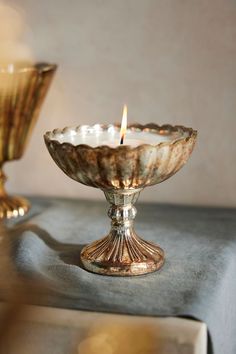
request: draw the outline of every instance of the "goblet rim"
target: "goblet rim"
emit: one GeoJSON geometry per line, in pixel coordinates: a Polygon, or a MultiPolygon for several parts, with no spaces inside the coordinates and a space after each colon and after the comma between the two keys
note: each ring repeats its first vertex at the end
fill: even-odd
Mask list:
{"type": "Polygon", "coordinates": [[[53,142],[61,146],[67,146],[73,148],[85,147],[96,150],[97,149],[104,148],[112,150],[117,150],[124,149],[133,150],[138,149],[145,146],[153,147],[157,147],[170,146],[181,143],[186,143],[190,140],[196,140],[198,134],[197,130],[181,125],[171,125],[169,124],[159,125],[155,123],[149,123],[145,124],[133,123],[128,124],[127,128],[137,132],[141,131],[159,134],[163,136],[176,132],[182,132],[182,136],[178,137],[175,139],[168,141],[159,142],[155,144],[151,143],[142,143],[137,146],[133,146],[126,144],[122,145],[112,146],[105,144],[98,145],[94,146],[84,143],[74,144],[70,142],[61,142],[58,140],[58,136],[72,131],[76,133],[80,132],[84,128],[89,128],[94,129],[95,127],[104,131],[105,131],[112,127],[118,129],[121,127],[120,123],[116,123],[112,124],[102,124],[88,125],[68,126],[61,129],[59,128],[53,129],[52,131],[48,131],[44,134],[44,138],[45,142],[53,142]],[[187,132],[187,136],[185,135],[187,132]]]}
{"type": "MultiPolygon", "coordinates": [[[[13,75],[16,74],[30,72],[35,72],[33,71],[40,72],[47,72],[51,71],[56,70],[58,65],[55,63],[46,62],[42,61],[37,61],[35,62],[16,62],[12,63],[13,67],[14,65],[14,70],[12,71],[9,70],[9,66],[2,67],[2,69],[0,66],[0,74],[5,74],[3,75],[9,74],[13,75]]],[[[10,62],[9,65],[11,65],[12,64],[10,62]]]]}

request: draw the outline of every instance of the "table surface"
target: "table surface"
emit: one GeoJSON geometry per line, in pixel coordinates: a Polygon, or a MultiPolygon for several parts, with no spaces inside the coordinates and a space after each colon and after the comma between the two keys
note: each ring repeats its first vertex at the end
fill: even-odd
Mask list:
{"type": "MultiPolygon", "coordinates": [[[[5,232],[8,245],[15,270],[25,280],[43,282],[44,286],[43,291],[33,285],[38,296],[30,300],[36,304],[66,308],[149,316],[180,316],[199,320],[206,323],[209,331],[209,352],[235,354],[236,350],[235,332],[236,328],[236,286],[234,281],[236,269],[236,211],[232,209],[192,207],[137,203],[136,231],[141,237],[159,244],[166,251],[166,263],[160,271],[143,276],[122,278],[97,275],[88,272],[81,267],[79,253],[83,245],[105,235],[109,229],[109,220],[105,214],[108,207],[105,203],[88,201],[56,198],[31,198],[32,211],[23,219],[10,222],[5,232]]],[[[1,291],[3,299],[7,292],[1,291]]],[[[14,279],[7,279],[9,285],[14,279]]]]}
{"type": "MultiPolygon", "coordinates": [[[[4,343],[1,337],[1,345],[7,348],[7,354],[23,354],[27,353],[34,354],[73,354],[77,353],[84,354],[121,354],[135,354],[139,353],[146,354],[206,354],[207,331],[205,323],[179,318],[170,317],[166,318],[154,317],[132,316],[62,309],[38,306],[27,306],[22,307],[18,317],[14,324],[15,329],[14,336],[4,336],[4,343]]],[[[0,323],[12,308],[0,303],[0,323]]]]}

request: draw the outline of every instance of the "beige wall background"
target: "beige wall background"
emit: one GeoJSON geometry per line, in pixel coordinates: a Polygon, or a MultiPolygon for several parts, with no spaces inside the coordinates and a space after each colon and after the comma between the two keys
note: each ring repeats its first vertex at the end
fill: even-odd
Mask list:
{"type": "Polygon", "coordinates": [[[140,199],[146,201],[213,205],[236,206],[236,161],[235,157],[236,109],[236,0],[52,0],[7,0],[6,4],[17,8],[25,19],[27,26],[23,40],[28,44],[37,60],[44,60],[58,63],[59,68],[24,157],[19,161],[10,163],[5,167],[9,177],[8,190],[22,194],[61,195],[71,197],[94,198],[104,198],[100,191],[79,184],[69,179],[58,169],[45,148],[42,136],[46,130],[72,125],[120,121],[123,103],[128,103],[128,121],[180,124],[193,127],[199,131],[198,143],[192,157],[187,164],[180,172],[164,183],[144,191],[140,199]]]}

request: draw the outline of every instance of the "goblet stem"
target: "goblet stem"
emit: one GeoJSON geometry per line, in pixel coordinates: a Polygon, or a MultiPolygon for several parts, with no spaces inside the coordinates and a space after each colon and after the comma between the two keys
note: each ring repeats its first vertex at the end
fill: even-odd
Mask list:
{"type": "Polygon", "coordinates": [[[138,200],[141,189],[137,190],[120,191],[104,191],[107,201],[111,204],[107,214],[111,219],[111,229],[108,235],[102,239],[94,242],[83,249],[81,253],[81,258],[85,268],[93,272],[102,274],[127,276],[134,275],[139,275],[154,271],[160,268],[164,261],[164,252],[160,247],[150,242],[143,240],[137,236],[133,226],[135,217],[137,212],[133,204],[138,200]]]}
{"type": "Polygon", "coordinates": [[[5,183],[7,179],[6,175],[3,171],[3,166],[0,166],[0,219],[8,219],[16,217],[25,215],[29,209],[30,207],[30,203],[25,199],[21,197],[15,196],[9,196],[6,191],[5,188],[5,183]]]}
{"type": "Polygon", "coordinates": [[[4,172],[3,171],[2,165],[0,168],[0,198],[5,197],[6,195],[5,187],[5,183],[7,179],[7,178],[4,172]]]}

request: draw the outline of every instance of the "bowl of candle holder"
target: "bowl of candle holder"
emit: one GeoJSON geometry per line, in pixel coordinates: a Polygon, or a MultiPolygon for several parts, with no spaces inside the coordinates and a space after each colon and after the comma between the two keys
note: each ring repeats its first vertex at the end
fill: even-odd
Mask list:
{"type": "Polygon", "coordinates": [[[6,179],[3,169],[3,164],[9,161],[20,159],[24,152],[29,138],[37,120],[41,106],[45,97],[56,69],[56,65],[45,63],[38,63],[34,64],[28,63],[14,63],[2,68],[0,66],[0,219],[22,216],[29,210],[30,204],[26,199],[18,196],[9,196],[6,192],[4,186],[6,179]]]}
{"type": "Polygon", "coordinates": [[[134,147],[127,145],[120,145],[113,147],[106,145],[93,146],[87,145],[85,141],[90,141],[91,136],[96,135],[98,130],[105,132],[111,129],[119,131],[120,125],[111,125],[81,126],[73,128],[56,129],[44,135],[45,143],[52,158],[65,174],[76,181],[88,186],[101,189],[110,205],[108,215],[111,219],[111,229],[108,235],[84,247],[80,256],[85,269],[95,273],[118,276],[128,276],[145,274],[160,269],[164,262],[164,252],[158,245],[140,238],[134,230],[134,221],[136,214],[136,209],[134,205],[138,198],[140,193],[144,188],[164,181],[178,171],[187,161],[195,145],[197,133],[194,129],[178,126],[149,124],[145,125],[132,124],[127,127],[131,137],[133,132],[143,132],[153,134],[157,134],[158,138],[163,137],[163,141],[156,144],[141,144],[134,147]]]}

